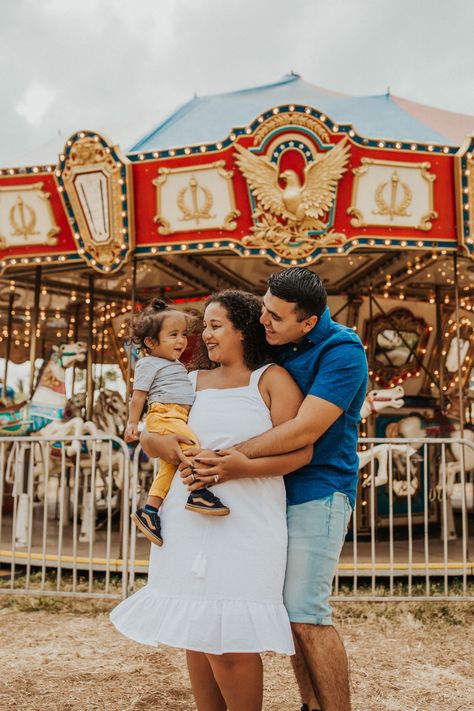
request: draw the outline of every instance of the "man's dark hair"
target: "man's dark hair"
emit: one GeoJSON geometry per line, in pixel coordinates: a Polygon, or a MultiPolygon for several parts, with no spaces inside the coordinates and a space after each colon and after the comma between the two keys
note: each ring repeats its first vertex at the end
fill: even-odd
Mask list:
{"type": "Polygon", "coordinates": [[[286,270],[271,274],[268,280],[268,289],[272,295],[285,301],[295,304],[295,309],[298,321],[302,321],[310,316],[315,315],[319,318],[325,309],[327,302],[327,294],[319,276],[308,268],[304,267],[293,267],[286,270]]]}

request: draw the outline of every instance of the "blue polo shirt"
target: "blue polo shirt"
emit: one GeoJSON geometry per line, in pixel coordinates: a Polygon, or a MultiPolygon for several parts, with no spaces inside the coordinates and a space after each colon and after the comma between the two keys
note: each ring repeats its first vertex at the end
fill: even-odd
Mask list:
{"type": "Polygon", "coordinates": [[[356,453],[360,412],[366,394],[368,371],[365,349],[356,333],[351,329],[332,320],[327,306],[316,325],[299,344],[289,344],[279,348],[279,362],[290,373],[305,395],[313,395],[335,404],[343,410],[342,414],[316,442],[311,462],[295,472],[285,476],[285,481],[288,505],[293,505],[328,496],[337,491],[345,493],[354,507],[358,478],[358,458],[356,453]]]}

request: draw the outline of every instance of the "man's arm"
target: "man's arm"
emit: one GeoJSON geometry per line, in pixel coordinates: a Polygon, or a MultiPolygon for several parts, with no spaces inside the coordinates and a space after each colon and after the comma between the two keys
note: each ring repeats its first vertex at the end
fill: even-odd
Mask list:
{"type": "Polygon", "coordinates": [[[299,449],[313,444],[320,438],[342,413],[343,409],[328,401],[308,394],[304,400],[295,418],[277,426],[270,430],[237,446],[238,450],[250,458],[264,457],[281,454],[290,451],[299,449]]]}
{"type": "Polygon", "coordinates": [[[350,405],[358,391],[367,378],[367,363],[364,349],[361,344],[354,341],[336,344],[322,357],[317,375],[295,417],[290,420],[259,436],[237,446],[237,449],[251,458],[281,453],[315,443],[350,405]]]}

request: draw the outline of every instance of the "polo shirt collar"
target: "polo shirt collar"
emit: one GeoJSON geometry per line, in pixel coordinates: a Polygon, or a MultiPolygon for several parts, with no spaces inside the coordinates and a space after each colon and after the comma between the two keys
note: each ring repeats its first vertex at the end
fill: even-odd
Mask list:
{"type": "Polygon", "coordinates": [[[305,337],[315,345],[316,345],[325,340],[329,332],[331,323],[331,319],[330,315],[329,308],[326,306],[318,321],[311,331],[305,337]]]}

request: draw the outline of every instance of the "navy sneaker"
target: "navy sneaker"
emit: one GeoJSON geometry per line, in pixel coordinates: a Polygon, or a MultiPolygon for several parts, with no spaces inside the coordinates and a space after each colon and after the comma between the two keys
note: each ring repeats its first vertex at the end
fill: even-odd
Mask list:
{"type": "Polygon", "coordinates": [[[158,511],[149,511],[146,506],[138,509],[135,513],[131,514],[131,519],[144,535],[145,535],[147,539],[159,546],[163,545],[163,540],[161,534],[161,524],[158,511]]]}
{"type": "Polygon", "coordinates": [[[186,509],[208,515],[223,516],[230,514],[230,509],[221,502],[219,498],[214,495],[208,488],[201,488],[190,493],[185,507],[186,509]]]}

